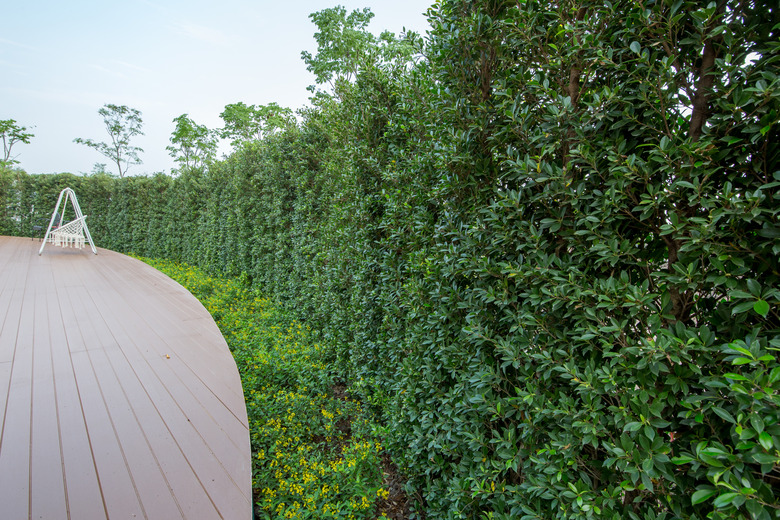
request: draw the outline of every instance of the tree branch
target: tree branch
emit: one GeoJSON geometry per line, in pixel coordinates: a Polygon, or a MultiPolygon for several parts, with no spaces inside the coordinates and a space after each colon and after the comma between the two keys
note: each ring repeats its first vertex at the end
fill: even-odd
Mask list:
{"type": "MultiPolygon", "coordinates": [[[[689,136],[692,142],[697,142],[702,134],[704,126],[709,116],[709,109],[711,93],[715,78],[714,67],[718,52],[718,46],[722,38],[719,34],[705,41],[701,63],[698,71],[699,79],[693,99],[693,108],[690,121],[689,136]]],[[[725,2],[721,1],[718,6],[716,12],[707,28],[709,33],[721,19],[725,8],[725,2]]]]}
{"type": "MultiPolygon", "coordinates": [[[[571,102],[572,111],[576,111],[581,91],[581,86],[580,79],[582,72],[582,51],[578,50],[575,56],[574,62],[570,68],[569,81],[566,91],[570,98],[571,102]]],[[[562,164],[565,171],[570,160],[570,153],[571,141],[574,139],[575,133],[571,127],[567,132],[566,138],[563,144],[562,157],[562,164]]],[[[575,21],[579,22],[583,20],[587,12],[587,7],[582,7],[576,12],[575,21]]],[[[578,44],[576,34],[573,37],[575,44],[578,44]]]]}

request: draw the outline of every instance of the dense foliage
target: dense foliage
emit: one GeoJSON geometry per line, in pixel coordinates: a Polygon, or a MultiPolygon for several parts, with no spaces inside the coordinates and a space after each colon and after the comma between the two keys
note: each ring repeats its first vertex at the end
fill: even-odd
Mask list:
{"type": "Polygon", "coordinates": [[[199,269],[167,261],[140,258],[180,283],[201,301],[215,319],[237,363],[246,400],[253,456],[252,461],[253,485],[257,518],[301,519],[306,518],[359,519],[387,518],[377,510],[390,493],[382,487],[381,445],[374,437],[359,403],[346,396],[328,396],[333,381],[327,363],[326,351],[314,341],[308,327],[297,321],[249,288],[241,279],[226,280],[209,276],[199,269]]]}
{"type": "Polygon", "coordinates": [[[4,171],[2,232],[28,229],[30,203],[44,209],[64,184],[76,189],[95,237],[102,246],[193,263],[217,274],[242,275],[318,333],[334,359],[330,367],[383,419],[390,451],[407,476],[418,510],[431,518],[778,518],[780,487],[780,289],[780,161],[780,51],[778,10],[761,1],[533,2],[441,0],[430,11],[431,30],[424,44],[410,34],[397,39],[357,37],[363,19],[320,15],[321,33],[347,40],[327,47],[329,61],[338,48],[375,45],[358,60],[351,53],[340,66],[305,56],[310,67],[327,66],[331,92],[318,91],[300,123],[242,144],[230,158],[171,178],[39,177],[4,171]]]}

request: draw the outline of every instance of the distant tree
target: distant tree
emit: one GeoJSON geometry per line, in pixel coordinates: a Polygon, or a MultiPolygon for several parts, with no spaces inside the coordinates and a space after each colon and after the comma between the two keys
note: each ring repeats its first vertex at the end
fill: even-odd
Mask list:
{"type": "Polygon", "coordinates": [[[166,147],[169,153],[180,166],[180,169],[201,167],[215,158],[218,134],[204,125],[198,125],[185,113],[172,120],[177,123],[170,139],[172,145],[166,147]]]}
{"type": "Polygon", "coordinates": [[[12,118],[7,120],[0,120],[0,135],[2,135],[3,145],[3,154],[2,163],[11,164],[18,162],[10,156],[13,145],[20,142],[25,144],[29,144],[31,139],[34,135],[26,130],[29,128],[20,125],[12,118]]]}
{"type": "Polygon", "coordinates": [[[98,163],[96,162],[93,166],[92,170],[86,175],[91,176],[97,176],[106,175],[110,176],[112,175],[107,169],[107,165],[104,163],[98,163]]]}
{"type": "Polygon", "coordinates": [[[225,109],[220,115],[225,124],[220,134],[222,138],[231,140],[231,144],[235,147],[242,142],[261,139],[265,135],[271,134],[278,129],[282,129],[294,123],[295,119],[292,109],[280,106],[276,103],[271,103],[267,105],[252,105],[248,106],[242,102],[233,104],[226,105],[225,109]]]}
{"type": "Polygon", "coordinates": [[[318,46],[316,56],[304,50],[301,55],[309,71],[315,75],[318,84],[330,83],[331,88],[335,88],[335,82],[339,77],[350,81],[356,76],[369,50],[376,45],[376,37],[366,29],[374,15],[369,8],[355,10],[348,14],[344,6],[337,6],[310,14],[309,17],[318,29],[314,36],[318,46]]]}
{"type": "MultiPolygon", "coordinates": [[[[348,14],[344,7],[338,6],[313,13],[309,16],[318,29],[314,36],[317,43],[316,55],[304,50],[301,54],[308,70],[314,74],[318,85],[328,84],[332,92],[339,96],[337,86],[341,83],[351,84],[357,77],[360,71],[381,66],[387,66],[391,69],[406,68],[415,56],[421,56],[423,41],[417,33],[404,31],[398,38],[393,32],[384,31],[378,37],[368,31],[367,27],[374,15],[369,8],[355,10],[348,14]]],[[[309,86],[308,90],[315,92],[315,86],[309,86]]]]}
{"type": "Polygon", "coordinates": [[[142,148],[130,145],[131,138],[138,135],[145,135],[141,130],[142,123],[141,112],[123,105],[107,104],[97,111],[103,118],[106,129],[111,139],[111,143],[97,142],[90,139],[75,138],[74,142],[91,147],[109,159],[117,165],[119,176],[123,177],[131,165],[143,164],[137,154],[144,151],[142,148]]]}

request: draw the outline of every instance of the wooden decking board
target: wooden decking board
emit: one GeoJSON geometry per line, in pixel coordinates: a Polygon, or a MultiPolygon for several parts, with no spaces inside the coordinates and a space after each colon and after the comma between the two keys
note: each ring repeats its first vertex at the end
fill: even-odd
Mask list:
{"type": "MultiPolygon", "coordinates": [[[[149,369],[143,354],[139,354],[135,343],[121,331],[119,340],[113,337],[112,332],[89,295],[83,290],[80,298],[76,297],[71,300],[74,308],[78,305],[100,318],[90,321],[90,329],[84,342],[88,352],[106,350],[112,353],[111,370],[127,396],[133,395],[133,414],[136,420],[136,424],[147,445],[138,448],[147,458],[148,464],[156,466],[165,482],[164,487],[179,497],[178,506],[190,515],[201,515],[205,518],[217,517],[216,511],[210,501],[204,499],[202,488],[176,442],[166,427],[165,422],[135,371],[149,369]],[[123,345],[123,349],[110,348],[106,349],[98,347],[118,345],[120,341],[123,345]],[[160,459],[156,453],[165,454],[160,459]],[[154,462],[149,461],[149,457],[154,458],[154,462]]],[[[146,472],[146,465],[140,465],[140,475],[146,472]]],[[[166,393],[158,393],[159,399],[165,399],[166,393]]],[[[170,518],[181,517],[180,512],[170,518]]],[[[152,380],[150,384],[159,384],[152,380]]]]}
{"type": "MultiPolygon", "coordinates": [[[[202,455],[196,459],[188,458],[189,463],[197,475],[208,475],[212,478],[202,481],[205,490],[218,508],[224,509],[226,504],[220,504],[214,494],[214,490],[229,488],[233,492],[236,484],[231,476],[222,465],[222,460],[235,460],[239,453],[235,450],[231,450],[231,442],[226,442],[223,430],[215,425],[208,412],[176,375],[173,366],[182,363],[174,355],[169,359],[159,354],[150,359],[146,353],[141,351],[140,345],[155,341],[153,332],[148,327],[132,327],[134,336],[130,337],[131,330],[125,330],[126,336],[121,337],[120,342],[124,345],[133,345],[137,348],[126,348],[125,352],[131,359],[132,366],[142,366],[145,362],[149,368],[138,372],[139,379],[157,405],[159,412],[183,453],[196,452],[202,455]],[[207,413],[189,414],[190,410],[195,411],[200,410],[207,413]],[[165,399],[169,395],[174,399],[165,399]]],[[[130,326],[117,323],[113,325],[112,330],[130,329],[130,326]]],[[[243,496],[244,501],[249,500],[249,496],[243,496]]],[[[231,501],[237,500],[231,496],[231,501]]]]}
{"type": "MultiPolygon", "coordinates": [[[[215,329],[204,329],[199,321],[209,314],[199,303],[199,312],[195,313],[193,305],[184,305],[181,290],[175,290],[179,285],[165,277],[165,283],[169,284],[171,290],[163,293],[163,297],[152,302],[145,302],[152,312],[146,313],[147,326],[154,330],[158,330],[166,325],[176,333],[163,338],[174,353],[180,354],[180,357],[207,388],[214,390],[216,397],[232,396],[225,404],[238,418],[245,413],[245,407],[239,379],[227,380],[217,368],[224,353],[203,347],[209,343],[200,341],[221,334],[215,329]],[[179,318],[165,324],[165,313],[153,311],[165,309],[175,309],[179,318]],[[206,330],[206,334],[193,334],[193,329],[200,331],[206,330]],[[179,347],[185,347],[182,351],[179,347]]],[[[123,294],[129,300],[135,297],[136,287],[124,287],[123,294]]],[[[162,274],[155,271],[156,276],[150,277],[150,281],[159,279],[162,274]]]]}
{"type": "Polygon", "coordinates": [[[21,317],[21,310],[24,297],[24,290],[12,287],[0,293],[0,301],[5,302],[5,305],[0,304],[0,312],[4,311],[2,326],[0,329],[0,362],[12,362],[16,346],[16,339],[19,329],[19,324],[21,317]]]}
{"type": "MultiPolygon", "coordinates": [[[[178,402],[169,388],[177,383],[174,378],[164,370],[171,362],[162,363],[162,355],[155,353],[153,359],[149,359],[149,350],[142,351],[138,344],[146,344],[150,341],[158,341],[160,338],[131,338],[123,328],[122,324],[113,324],[113,331],[120,331],[117,341],[123,344],[124,348],[122,354],[127,357],[128,365],[138,370],[132,373],[143,388],[146,396],[154,404],[156,416],[161,419],[164,429],[157,430],[167,432],[176,443],[176,449],[184,455],[188,451],[179,444],[187,442],[192,433],[179,431],[174,434],[170,432],[176,429],[175,423],[183,423],[183,416],[180,409],[176,406],[178,402]]],[[[144,417],[148,419],[153,416],[149,414],[144,417]]],[[[204,457],[203,449],[198,453],[204,457]]],[[[178,471],[184,471],[184,467],[180,467],[178,471]]],[[[189,423],[187,429],[193,428],[189,423]]],[[[190,410],[197,411],[195,407],[190,410]]]]}
{"type": "Polygon", "coordinates": [[[39,258],[37,241],[0,237],[0,427],[0,503],[9,518],[133,518],[249,518],[251,514],[251,476],[248,427],[238,373],[225,343],[203,306],[175,282],[135,260],[102,249],[96,257],[89,252],[50,247],[39,258]]]}
{"type": "Polygon", "coordinates": [[[95,463],[103,498],[109,518],[116,517],[128,517],[135,515],[140,518],[147,517],[141,506],[136,487],[127,467],[127,457],[118,441],[115,428],[107,408],[87,350],[72,354],[74,368],[78,378],[82,405],[84,410],[92,457],[95,463]]]}
{"type": "Polygon", "coordinates": [[[4,504],[4,509],[9,518],[24,518],[29,517],[30,495],[31,414],[32,398],[32,377],[33,363],[31,347],[34,339],[33,331],[34,293],[26,296],[21,303],[21,308],[18,332],[15,336],[16,346],[9,378],[8,391],[4,420],[0,434],[0,504],[4,504]]]}
{"type": "MultiPolygon", "coordinates": [[[[202,384],[192,388],[207,409],[211,410],[218,424],[229,424],[231,420],[241,423],[241,412],[245,407],[243,400],[243,395],[239,396],[241,402],[237,402],[237,396],[232,394],[233,390],[229,381],[220,380],[214,368],[214,364],[209,362],[207,367],[201,363],[198,367],[192,365],[189,358],[186,354],[187,347],[201,339],[193,336],[187,336],[179,339],[169,339],[167,343],[171,351],[172,355],[176,355],[188,372],[198,377],[202,384]],[[201,390],[206,387],[213,390],[207,394],[201,390]],[[211,377],[202,377],[205,372],[211,377]]],[[[188,376],[182,372],[183,378],[188,376]]]]}
{"type": "MultiPolygon", "coordinates": [[[[77,326],[66,331],[65,322],[65,311],[70,310],[69,306],[60,306],[57,301],[50,301],[49,325],[51,337],[59,339],[53,341],[52,350],[53,364],[55,368],[54,382],[57,395],[57,407],[60,432],[68,432],[68,435],[60,435],[62,453],[61,461],[66,492],[67,509],[70,518],[99,518],[107,516],[92,455],[90,442],[70,352],[69,344],[80,345],[83,339],[77,326]]],[[[67,294],[58,294],[60,302],[67,294]]]]}
{"type": "Polygon", "coordinates": [[[51,327],[40,327],[39,323],[49,323],[49,303],[54,300],[52,286],[47,284],[49,276],[44,272],[38,272],[39,282],[35,289],[34,326],[36,331],[33,340],[33,358],[31,446],[36,448],[31,450],[30,499],[32,518],[56,518],[60,512],[67,509],[65,494],[65,484],[62,465],[60,430],[58,422],[57,395],[55,391],[55,379],[53,361],[53,349],[68,347],[60,338],[52,335],[51,327]]]}
{"type": "MultiPolygon", "coordinates": [[[[206,413],[195,418],[205,421],[196,425],[198,431],[214,433],[214,426],[221,432],[215,433],[211,441],[205,438],[210,447],[215,445],[224,452],[217,459],[225,460],[224,456],[230,456],[230,461],[236,456],[228,454],[220,441],[224,436],[219,425],[229,426],[233,422],[245,423],[240,416],[246,414],[242,393],[236,392],[235,387],[241,388],[237,374],[231,380],[221,377],[217,369],[221,357],[204,349],[200,343],[201,337],[193,335],[190,328],[186,329],[187,337],[178,336],[185,333],[185,328],[178,328],[181,332],[159,337],[155,331],[163,330],[165,322],[159,317],[165,315],[155,302],[143,301],[143,306],[150,310],[141,318],[133,310],[133,306],[128,302],[141,296],[134,293],[134,289],[128,288],[123,293],[128,301],[122,312],[124,323],[116,323],[112,325],[112,330],[125,329],[128,336],[133,335],[133,342],[140,345],[160,342],[166,346],[166,362],[161,364],[155,363],[154,367],[170,369],[158,375],[161,381],[168,381],[173,377],[178,378],[180,384],[173,385],[169,391],[179,399],[189,401],[193,407],[192,397],[201,405],[206,413]],[[214,424],[204,420],[206,416],[213,416],[214,424]],[[189,395],[182,393],[185,388],[189,391],[189,395]],[[225,396],[233,397],[226,401],[225,396]],[[232,417],[225,412],[232,412],[232,417]]],[[[159,353],[155,353],[154,361],[159,361],[159,353]]],[[[178,302],[177,308],[181,307],[182,302],[178,302]]],[[[107,316],[107,320],[116,319],[107,316]]]]}
{"type": "Polygon", "coordinates": [[[127,394],[135,396],[133,409],[138,426],[142,427],[149,451],[155,458],[155,463],[159,468],[172,494],[177,497],[178,505],[185,517],[197,518],[198,513],[205,517],[216,517],[217,513],[213,505],[201,488],[202,486],[170,432],[154,403],[132,369],[128,370],[118,370],[114,367],[115,374],[127,394]],[[156,457],[156,451],[166,455],[161,458],[156,457]]]}
{"type": "MultiPolygon", "coordinates": [[[[122,314],[126,317],[122,321],[112,324],[113,330],[124,330],[128,340],[137,345],[159,343],[165,346],[165,353],[155,352],[152,358],[152,369],[159,373],[161,369],[166,371],[159,374],[160,381],[167,381],[174,377],[178,377],[180,384],[176,384],[173,388],[186,388],[212,402],[215,398],[212,391],[205,387],[198,371],[190,369],[188,362],[200,364],[187,358],[188,352],[177,351],[174,346],[177,342],[176,337],[160,337],[155,332],[164,324],[153,320],[140,321],[139,317],[134,315],[132,307],[127,306],[122,314]],[[167,362],[159,362],[164,357],[167,362]],[[126,319],[132,317],[136,319],[126,319]]],[[[216,409],[212,412],[211,407],[203,406],[208,413],[221,413],[227,419],[223,412],[227,410],[216,409]]],[[[198,369],[211,372],[211,367],[199,366],[198,369]]],[[[233,420],[241,422],[234,415],[233,420]]]]}
{"type": "Polygon", "coordinates": [[[103,393],[104,399],[115,429],[115,434],[126,458],[127,469],[136,487],[139,498],[145,511],[154,511],[154,516],[168,519],[183,518],[175,496],[171,492],[171,488],[163,472],[134,411],[136,397],[128,398],[121,382],[117,376],[117,371],[112,365],[119,365],[119,370],[129,370],[126,361],[119,348],[87,351],[103,393]]]}

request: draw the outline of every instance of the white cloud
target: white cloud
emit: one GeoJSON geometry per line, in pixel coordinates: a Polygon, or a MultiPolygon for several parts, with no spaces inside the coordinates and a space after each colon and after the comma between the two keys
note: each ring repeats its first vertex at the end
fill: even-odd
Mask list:
{"type": "Polygon", "coordinates": [[[29,76],[27,64],[16,63],[0,59],[0,68],[7,68],[13,71],[14,74],[22,76],[29,76]]]}
{"type": "Polygon", "coordinates": [[[173,25],[174,29],[178,34],[211,44],[222,45],[227,45],[230,39],[221,31],[208,27],[188,22],[178,22],[173,25]]]}
{"type": "Polygon", "coordinates": [[[119,65],[126,68],[141,72],[148,73],[152,72],[150,69],[130,63],[118,60],[111,60],[112,63],[119,65]]]}
{"type": "Polygon", "coordinates": [[[0,38],[0,44],[4,44],[13,46],[29,50],[35,51],[39,50],[37,48],[25,44],[10,40],[2,38],[0,38]]]}
{"type": "Polygon", "coordinates": [[[42,89],[6,88],[4,91],[19,97],[45,102],[53,103],[59,105],[79,105],[92,107],[101,105],[96,104],[96,99],[103,99],[107,98],[107,93],[78,90],[42,89]]]}
{"type": "Polygon", "coordinates": [[[98,71],[120,79],[125,79],[127,76],[121,73],[111,69],[95,64],[91,64],[89,67],[98,71]]]}

